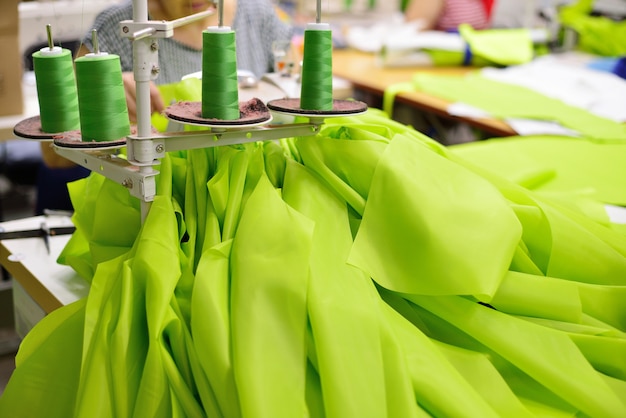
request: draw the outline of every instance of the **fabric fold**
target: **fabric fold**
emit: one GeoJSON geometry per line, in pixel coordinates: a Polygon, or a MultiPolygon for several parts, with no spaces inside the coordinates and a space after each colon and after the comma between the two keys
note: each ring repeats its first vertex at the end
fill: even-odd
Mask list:
{"type": "Polygon", "coordinates": [[[626,412],[625,312],[626,235],[593,213],[600,194],[586,196],[591,206],[581,205],[577,190],[540,190],[555,177],[570,175],[541,157],[522,182],[476,156],[468,157],[386,117],[381,111],[370,110],[365,115],[327,119],[315,136],[168,153],[160,163],[156,196],[142,223],[138,204],[121,186],[96,174],[71,186],[77,230],[59,259],[88,278],[92,286],[85,299],[58,309],[34,327],[20,347],[15,370],[0,401],[0,417],[288,417],[563,416],[618,417],[626,412]]]}

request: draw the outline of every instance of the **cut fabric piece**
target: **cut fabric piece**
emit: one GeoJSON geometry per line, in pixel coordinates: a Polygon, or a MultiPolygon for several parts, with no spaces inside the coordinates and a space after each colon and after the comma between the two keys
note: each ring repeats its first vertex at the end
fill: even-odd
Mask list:
{"type": "Polygon", "coordinates": [[[495,64],[502,65],[515,65],[528,62],[534,58],[533,42],[531,35],[528,29],[505,29],[475,30],[470,25],[461,24],[458,29],[460,34],[467,43],[472,55],[475,55],[495,64]]]}

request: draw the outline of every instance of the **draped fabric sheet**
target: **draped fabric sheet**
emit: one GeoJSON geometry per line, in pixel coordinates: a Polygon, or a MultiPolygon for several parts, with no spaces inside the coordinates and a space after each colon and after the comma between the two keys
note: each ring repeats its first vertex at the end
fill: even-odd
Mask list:
{"type": "Polygon", "coordinates": [[[626,206],[626,189],[623,184],[626,177],[626,141],[617,141],[605,144],[576,138],[553,136],[524,136],[517,137],[493,138],[489,140],[450,146],[449,150],[463,159],[534,191],[539,191],[556,195],[564,192],[570,199],[576,196],[582,198],[588,197],[597,202],[622,206],[626,206]]]}
{"type": "Polygon", "coordinates": [[[624,417],[626,405],[626,235],[589,216],[564,193],[557,197],[528,188],[473,162],[372,109],[365,116],[329,119],[317,136],[170,153],[161,161],[157,195],[142,226],[138,206],[122,187],[95,174],[71,186],[77,230],[60,258],[92,283],[87,298],[57,310],[41,321],[21,343],[16,369],[0,401],[0,417],[169,417],[478,417],[586,416],[624,417]]]}

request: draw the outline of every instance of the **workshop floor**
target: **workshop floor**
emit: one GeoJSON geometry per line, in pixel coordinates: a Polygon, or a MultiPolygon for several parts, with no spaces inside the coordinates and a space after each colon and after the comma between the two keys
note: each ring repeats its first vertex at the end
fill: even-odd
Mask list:
{"type": "MultiPolygon", "coordinates": [[[[15,367],[15,356],[20,340],[15,330],[12,291],[11,282],[6,275],[0,281],[0,397],[3,392],[6,385],[15,367]]],[[[0,176],[0,205],[2,218],[0,220],[5,221],[33,216],[34,212],[35,191],[33,186],[22,186],[16,187],[7,183],[6,179],[0,176]]]]}

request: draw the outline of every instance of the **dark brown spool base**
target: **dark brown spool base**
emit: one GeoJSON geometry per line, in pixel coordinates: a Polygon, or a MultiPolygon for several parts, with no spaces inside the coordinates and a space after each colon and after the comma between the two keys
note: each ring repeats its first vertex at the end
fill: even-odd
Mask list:
{"type": "MultiPolygon", "coordinates": [[[[117,140],[99,141],[91,140],[93,141],[84,141],[80,131],[70,131],[59,135],[55,136],[53,141],[55,145],[65,148],[92,149],[120,148],[126,145],[127,141],[126,138],[121,138],[117,140]]],[[[129,135],[137,135],[137,125],[131,125],[129,135]]],[[[151,126],[151,134],[159,134],[157,129],[151,126]]]]}
{"type": "Polygon", "coordinates": [[[196,102],[182,101],[169,106],[165,111],[166,116],[171,119],[182,123],[222,128],[233,127],[243,127],[251,125],[257,125],[271,120],[271,114],[265,104],[259,98],[254,98],[246,102],[239,102],[240,119],[228,120],[209,118],[202,118],[202,102],[196,102]]]}
{"type": "MultiPolygon", "coordinates": [[[[101,141],[84,141],[82,138],[81,132],[76,130],[63,133],[54,137],[54,144],[60,147],[68,148],[91,149],[118,148],[125,146],[127,142],[126,138],[121,138],[117,140],[101,141]]],[[[129,135],[137,135],[137,125],[131,125],[129,135]]],[[[151,126],[151,134],[159,134],[157,129],[151,126]]]]}
{"type": "Polygon", "coordinates": [[[63,148],[86,149],[92,149],[115,148],[126,146],[126,138],[122,138],[118,140],[100,141],[85,141],[82,139],[82,135],[80,131],[76,130],[77,131],[69,131],[54,137],[53,141],[55,145],[63,148]]]}
{"type": "Polygon", "coordinates": [[[361,114],[367,111],[367,104],[361,101],[343,100],[333,100],[333,110],[322,110],[302,109],[300,106],[300,98],[286,98],[269,101],[267,106],[270,110],[283,113],[299,115],[310,117],[326,117],[343,116],[361,114]]]}
{"type": "Polygon", "coordinates": [[[23,120],[16,124],[13,131],[16,136],[23,138],[35,140],[44,140],[48,141],[53,140],[56,136],[64,134],[63,132],[55,133],[48,133],[43,131],[42,129],[40,116],[38,115],[23,120]]]}
{"type": "MultiPolygon", "coordinates": [[[[118,140],[106,141],[83,141],[80,130],[76,130],[54,133],[47,133],[42,130],[40,116],[33,116],[18,123],[14,128],[15,135],[27,139],[45,141],[53,141],[55,145],[67,148],[82,148],[91,149],[121,147],[126,145],[126,138],[122,138],[118,140]]],[[[136,131],[136,127],[131,127],[131,132],[136,131]]]]}

